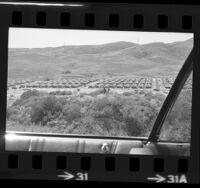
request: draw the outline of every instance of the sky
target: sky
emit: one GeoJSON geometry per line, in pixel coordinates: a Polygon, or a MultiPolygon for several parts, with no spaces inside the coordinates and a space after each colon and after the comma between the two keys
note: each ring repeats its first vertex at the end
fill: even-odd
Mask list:
{"type": "Polygon", "coordinates": [[[183,41],[189,39],[193,37],[193,33],[184,33],[150,32],[146,32],[124,31],[114,31],[92,30],[84,30],[62,29],[49,29],[27,28],[9,28],[9,48],[35,48],[50,47],[54,47],[66,45],[89,45],[102,44],[120,41],[124,41],[136,43],[140,44],[144,44],[154,42],[158,42],[171,43],[177,41],[183,41]]]}

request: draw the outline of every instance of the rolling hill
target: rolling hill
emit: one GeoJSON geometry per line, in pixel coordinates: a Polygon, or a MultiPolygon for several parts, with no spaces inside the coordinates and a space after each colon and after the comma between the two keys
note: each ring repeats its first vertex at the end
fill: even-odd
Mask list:
{"type": "Polygon", "coordinates": [[[55,78],[59,78],[63,72],[68,70],[73,74],[84,74],[93,73],[97,74],[114,73],[122,73],[143,76],[159,76],[175,74],[181,67],[193,46],[193,38],[182,42],[166,43],[150,43],[141,45],[134,43],[122,41],[100,45],[91,45],[69,46],[52,47],[42,48],[34,48],[30,49],[26,48],[10,48],[8,55],[8,77],[11,79],[42,79],[46,77],[55,78]]]}

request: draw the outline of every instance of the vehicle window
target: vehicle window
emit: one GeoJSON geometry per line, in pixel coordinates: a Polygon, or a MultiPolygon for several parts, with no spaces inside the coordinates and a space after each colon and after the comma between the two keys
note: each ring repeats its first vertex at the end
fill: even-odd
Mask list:
{"type": "Polygon", "coordinates": [[[161,132],[159,140],[167,141],[182,142],[190,142],[191,120],[192,100],[192,73],[187,80],[176,101],[173,107],[167,116],[161,130],[161,132]]]}
{"type": "MultiPolygon", "coordinates": [[[[100,136],[129,137],[148,137],[151,131],[157,116],[167,95],[173,83],[175,78],[183,65],[193,46],[193,34],[187,33],[132,32],[124,31],[106,31],[47,29],[9,28],[8,78],[7,107],[7,121],[6,130],[10,131],[55,133],[100,136]]],[[[190,110],[189,95],[192,90],[184,89],[180,98],[165,123],[162,139],[171,139],[170,134],[173,132],[174,139],[179,139],[176,135],[181,131],[180,136],[189,124],[190,110]]],[[[187,135],[182,139],[188,139],[187,135]]]]}

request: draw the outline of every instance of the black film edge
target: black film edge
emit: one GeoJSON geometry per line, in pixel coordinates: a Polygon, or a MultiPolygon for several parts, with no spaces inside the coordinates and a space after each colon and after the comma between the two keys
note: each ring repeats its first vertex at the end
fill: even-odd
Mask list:
{"type": "Polygon", "coordinates": [[[11,179],[33,179],[79,181],[149,182],[154,183],[199,183],[199,132],[198,119],[200,89],[199,78],[199,31],[200,7],[189,5],[165,5],[151,4],[66,2],[62,3],[30,2],[0,2],[0,81],[1,94],[0,99],[0,178],[11,179]]]}

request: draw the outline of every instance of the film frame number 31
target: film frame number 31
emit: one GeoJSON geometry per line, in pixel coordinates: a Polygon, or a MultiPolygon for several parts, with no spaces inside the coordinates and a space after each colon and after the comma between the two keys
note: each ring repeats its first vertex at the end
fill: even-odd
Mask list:
{"type": "MultiPolygon", "coordinates": [[[[199,114],[200,104],[200,68],[199,64],[200,56],[200,6],[184,5],[172,5],[117,3],[60,3],[50,4],[46,3],[0,2],[0,84],[1,92],[0,99],[1,103],[0,108],[0,178],[9,179],[33,179],[79,181],[103,181],[126,182],[173,183],[189,183],[196,184],[200,182],[199,145],[200,131],[199,126],[200,118],[199,114]],[[80,32],[78,39],[80,44],[80,36],[89,37],[83,33],[87,30],[92,36],[95,31],[102,32],[113,32],[109,37],[114,38],[117,32],[137,33],[157,33],[161,36],[166,33],[173,37],[178,33],[193,36],[191,51],[187,51],[188,43],[183,43],[169,48],[170,53],[176,53],[174,49],[180,48],[185,50],[183,54],[185,58],[171,86],[167,91],[168,86],[164,85],[167,92],[165,100],[162,104],[162,108],[158,111],[157,118],[151,131],[147,138],[133,138],[129,136],[120,135],[119,129],[108,137],[107,135],[53,134],[39,133],[28,131],[15,131],[7,129],[8,119],[14,112],[8,110],[8,95],[12,98],[10,91],[14,92],[14,96],[21,89],[41,88],[41,92],[47,88],[62,88],[67,88],[65,95],[73,95],[80,98],[80,88],[85,87],[92,90],[99,88],[100,96],[109,96],[114,91],[123,90],[125,96],[131,95],[130,90],[137,87],[134,91],[135,95],[144,95],[140,89],[144,84],[147,90],[155,84],[164,83],[164,76],[142,79],[138,75],[131,79],[123,78],[115,78],[117,73],[112,73],[113,69],[99,76],[100,69],[84,78],[68,79],[70,72],[76,64],[93,55],[100,49],[97,43],[95,48],[90,49],[87,42],[84,51],[79,45],[79,52],[69,45],[65,51],[66,44],[62,44],[53,52],[51,47],[43,54],[42,50],[31,51],[32,47],[28,46],[24,49],[18,50],[11,45],[13,37],[12,31],[17,33],[22,28],[25,34],[20,36],[26,38],[26,32],[28,37],[33,39],[32,44],[40,35],[29,35],[28,30],[40,29],[39,33],[47,29],[51,30],[80,32]],[[74,64],[69,65],[72,69],[63,71],[66,83],[59,83],[48,77],[42,83],[38,81],[10,81],[10,76],[17,75],[19,69],[10,64],[20,57],[26,58],[31,53],[35,58],[37,53],[37,59],[42,69],[43,65],[39,58],[45,58],[55,52],[55,59],[63,49],[62,55],[70,55],[78,58],[80,53],[86,53],[74,64]],[[163,122],[176,101],[192,71],[191,86],[192,93],[190,127],[190,143],[176,142],[158,142],[163,122]],[[134,86],[135,82],[139,86],[134,86]]],[[[122,57],[122,43],[118,46],[116,51],[112,51],[114,47],[110,45],[101,47],[103,55],[98,55],[97,61],[103,57],[107,63],[111,63],[109,59],[116,61],[122,57]],[[114,59],[113,53],[119,55],[114,59]],[[109,55],[105,55],[110,50],[109,55]]],[[[139,51],[132,52],[135,58],[142,62],[149,54],[142,51],[144,46],[142,37],[135,41],[138,45],[130,47],[130,43],[123,43],[123,51],[135,48],[139,51]]],[[[104,125],[108,125],[109,120],[105,116],[111,112],[102,110],[98,113],[93,111],[91,117],[104,118],[104,125]]],[[[163,43],[162,39],[150,47],[156,51],[162,48],[163,43]]],[[[158,55],[149,57],[148,61],[155,62],[163,61],[158,55]]],[[[69,126],[80,126],[74,119],[69,126]]],[[[121,117],[119,112],[115,120],[119,122],[121,117]]],[[[63,95],[53,90],[52,95],[63,95]]],[[[73,112],[65,108],[66,115],[73,112]]],[[[129,122],[131,117],[127,117],[123,122],[129,122]]],[[[76,110],[78,106],[67,106],[76,110]]],[[[105,36],[100,34],[95,39],[99,41],[98,37],[105,36]]],[[[90,67],[81,67],[90,71],[90,67]]],[[[34,72],[34,66],[28,73],[34,72]]],[[[118,103],[112,103],[113,106],[117,107],[118,103]]],[[[166,52],[164,47],[161,56],[166,52]]],[[[120,66],[123,71],[126,65],[120,66]]],[[[26,63],[27,59],[19,59],[26,63]]],[[[22,74],[26,74],[25,66],[22,74]]],[[[118,61],[112,68],[119,65],[118,61]]],[[[44,70],[48,71],[49,64],[44,70]]],[[[166,78],[166,82],[170,82],[170,79],[166,78]]],[[[101,37],[104,42],[106,37],[101,37]]],[[[21,114],[23,110],[21,106],[20,110],[21,114]]],[[[65,122],[71,122],[68,118],[65,122]]],[[[97,95],[93,93],[90,97],[97,95]]],[[[36,98],[40,95],[34,94],[36,98]]],[[[89,124],[88,120],[85,126],[89,124]]],[[[25,39],[19,46],[24,43],[25,39]]],[[[82,110],[82,114],[86,112],[82,110]]],[[[187,131],[184,129],[182,133],[187,131]]]]}

